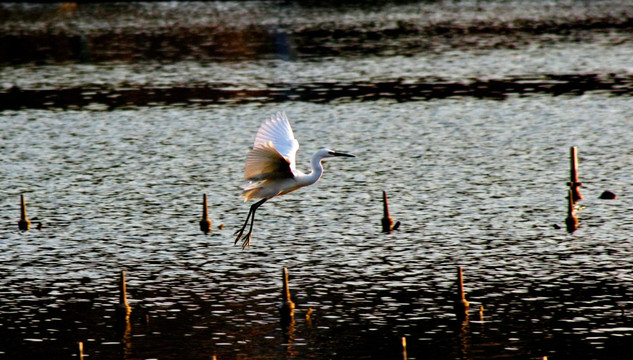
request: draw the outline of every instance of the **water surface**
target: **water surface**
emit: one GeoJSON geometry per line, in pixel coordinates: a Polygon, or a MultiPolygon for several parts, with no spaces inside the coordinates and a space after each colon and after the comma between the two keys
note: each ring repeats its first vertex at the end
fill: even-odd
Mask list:
{"type": "MultiPolygon", "coordinates": [[[[466,359],[513,358],[616,358],[630,349],[631,325],[631,206],[627,196],[633,159],[630,89],[630,42],[613,41],[631,30],[620,24],[575,29],[570,36],[554,31],[531,31],[530,43],[517,43],[515,47],[464,46],[428,52],[418,47],[406,52],[408,41],[398,37],[394,54],[386,54],[380,42],[374,55],[359,51],[324,57],[303,55],[288,60],[264,51],[251,58],[202,58],[152,59],[54,59],[49,51],[43,61],[6,63],[0,69],[4,92],[52,90],[50,103],[3,105],[0,124],[0,216],[2,223],[0,241],[0,353],[10,358],[69,358],[82,340],[86,354],[98,359],[257,358],[401,358],[401,337],[407,337],[409,358],[466,359]],[[282,109],[287,113],[299,142],[298,167],[307,171],[310,155],[323,146],[348,151],[358,158],[328,160],[323,178],[316,185],[268,202],[259,211],[251,248],[242,251],[232,237],[251,205],[238,198],[246,154],[264,117],[282,109]],[[555,79],[569,85],[575,78],[578,91],[503,91],[502,97],[477,96],[467,93],[400,99],[375,84],[488,84],[490,79],[509,84],[533,82],[535,88],[555,79]],[[94,93],[124,96],[130,88],[142,97],[157,89],[193,89],[205,87],[244,91],[217,102],[207,93],[178,102],[154,99],[138,105],[131,96],[112,106],[94,93]],[[565,228],[569,146],[578,146],[583,199],[576,208],[581,227],[570,235],[565,228]],[[289,267],[291,292],[297,306],[294,324],[283,327],[277,313],[282,267],[289,267]],[[118,272],[126,269],[132,316],[129,328],[119,328],[114,320],[118,272]],[[319,85],[326,101],[251,96],[255,90],[276,91],[273,83],[304,90],[319,85]],[[457,265],[464,267],[465,291],[472,308],[468,322],[459,322],[452,312],[457,265]],[[399,232],[380,234],[382,189],[389,193],[392,217],[402,223],[399,232]],[[198,230],[202,193],[208,193],[213,232],[206,236],[198,230]],[[17,231],[19,196],[24,193],[33,227],[29,232],[17,231]],[[378,86],[372,97],[337,96],[354,83],[378,86]],[[603,190],[615,191],[619,198],[609,201],[597,199],[603,190]],[[75,103],[60,95],[70,89],[81,94],[75,103]],[[478,317],[478,306],[484,306],[483,322],[478,317]],[[595,83],[609,85],[596,91],[595,83]]],[[[498,14],[511,14],[501,24],[516,23],[530,13],[541,24],[578,24],[572,18],[605,20],[602,3],[571,2],[545,9],[533,4],[511,2],[519,12],[494,2],[483,2],[483,13],[466,6],[462,12],[445,3],[394,4],[389,19],[382,11],[289,7],[292,14],[317,11],[317,20],[292,16],[291,34],[306,26],[351,34],[351,29],[386,27],[376,19],[414,22],[418,13],[432,14],[448,22],[498,24],[498,14]],[[560,18],[556,9],[575,11],[560,18]]],[[[229,3],[197,5],[204,16],[187,20],[202,23],[211,12],[256,10],[260,17],[237,17],[261,25],[280,8],[257,2],[240,9],[229,3]]],[[[130,19],[144,19],[138,11],[129,16],[112,14],[107,26],[87,21],[76,26],[90,34],[111,33],[110,27],[134,33],[130,19]]],[[[175,18],[187,5],[155,4],[144,9],[174,8],[175,18]]],[[[77,5],[84,16],[112,8],[77,5]]],[[[169,27],[150,15],[150,34],[169,27]]],[[[25,14],[45,12],[50,8],[35,6],[25,14]]],[[[13,11],[1,26],[15,26],[13,11]]]]}

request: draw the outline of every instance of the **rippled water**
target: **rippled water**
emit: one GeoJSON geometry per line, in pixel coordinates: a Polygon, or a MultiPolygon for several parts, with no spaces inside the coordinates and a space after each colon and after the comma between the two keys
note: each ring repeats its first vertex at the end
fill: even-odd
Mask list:
{"type": "Polygon", "coordinates": [[[286,349],[276,314],[281,266],[288,266],[298,314],[293,351],[302,356],[397,354],[398,336],[408,336],[411,355],[439,351],[436,356],[458,357],[460,332],[454,326],[451,297],[456,265],[465,266],[466,291],[473,306],[485,305],[485,322],[469,325],[466,358],[479,354],[518,355],[603,353],[632,333],[628,324],[631,245],[628,236],[631,207],[625,200],[597,201],[600,192],[608,188],[626,199],[632,148],[628,138],[633,126],[627,119],[632,110],[628,98],[584,97],[515,99],[502,102],[454,100],[397,104],[359,103],[332,105],[283,104],[303,145],[299,155],[302,166],[319,145],[352,151],[359,157],[350,161],[329,161],[324,178],[315,186],[272,201],[260,210],[252,248],[244,251],[233,245],[233,234],[248,209],[237,197],[244,155],[261,118],[280,106],[244,106],[227,109],[148,108],[131,111],[24,111],[3,113],[3,218],[6,238],[2,242],[4,303],[2,307],[4,330],[23,340],[4,350],[9,353],[30,343],[26,336],[40,339],[30,349],[54,348],[63,354],[77,340],[86,340],[88,352],[108,359],[118,347],[110,319],[116,300],[116,271],[128,270],[128,289],[135,309],[142,305],[151,316],[149,326],[134,324],[128,352],[133,356],[172,356],[185,339],[191,339],[191,354],[209,353],[281,356],[286,349]],[[579,214],[581,228],[572,235],[552,226],[564,222],[568,146],[579,146],[584,199],[579,214]],[[23,233],[13,230],[19,195],[26,193],[30,216],[43,222],[42,229],[23,233]],[[380,234],[381,189],[390,193],[392,216],[403,223],[401,230],[390,235],[380,234]],[[208,237],[197,231],[201,193],[209,193],[213,233],[208,237]],[[302,318],[309,307],[314,308],[311,327],[302,318]]]}
{"type": "MultiPolygon", "coordinates": [[[[442,100],[397,102],[393,100],[271,103],[254,99],[242,104],[202,106],[180,105],[127,106],[106,111],[100,106],[5,110],[0,113],[0,220],[0,354],[9,358],[69,358],[82,340],[86,354],[95,359],[257,358],[401,358],[401,337],[407,337],[409,359],[568,358],[619,358],[629,350],[632,333],[632,207],[627,194],[633,162],[633,103],[628,96],[614,96],[607,92],[588,92],[581,96],[513,95],[502,101],[460,96],[442,100]],[[280,109],[287,112],[299,143],[298,166],[306,171],[311,153],[324,146],[356,154],[357,158],[328,160],[323,178],[315,185],[267,202],[259,211],[251,248],[243,251],[233,244],[233,232],[240,226],[249,207],[238,198],[246,154],[262,119],[280,109]],[[565,231],[569,146],[578,146],[582,200],[576,208],[581,227],[571,235],[565,231]],[[115,319],[118,272],[126,269],[132,316],[129,328],[118,328],[115,319]],[[294,324],[282,326],[278,314],[282,267],[289,267],[291,293],[297,306],[294,324]],[[466,295],[471,304],[470,321],[461,323],[452,312],[457,266],[463,266],[466,295]],[[392,218],[402,223],[399,231],[381,234],[382,190],[388,191],[392,218]],[[208,194],[213,233],[204,236],[198,228],[203,193],[208,194]],[[25,195],[33,228],[26,233],[17,230],[20,194],[25,195]],[[598,200],[604,189],[617,193],[616,200],[598,200]],[[484,305],[484,319],[476,313],[484,305]]],[[[412,56],[374,56],[302,61],[265,60],[206,64],[186,61],[135,70],[142,78],[136,83],[128,74],[138,63],[7,65],[0,68],[8,88],[65,87],[103,82],[118,87],[127,82],[140,85],[170,85],[224,81],[239,87],[258,87],[272,79],[287,82],[379,80],[434,75],[454,80],[554,73],[629,74],[630,44],[610,44],[601,40],[550,45],[512,50],[505,49],[412,56]],[[545,68],[538,65],[541,54],[546,54],[545,68]],[[600,55],[606,62],[591,61],[600,55]]]]}

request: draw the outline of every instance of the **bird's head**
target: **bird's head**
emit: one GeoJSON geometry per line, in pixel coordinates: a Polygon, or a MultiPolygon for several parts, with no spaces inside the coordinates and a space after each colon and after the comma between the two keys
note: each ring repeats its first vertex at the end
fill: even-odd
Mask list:
{"type": "Polygon", "coordinates": [[[334,157],[356,157],[353,155],[349,154],[332,150],[323,148],[318,151],[317,150],[316,156],[322,159],[334,157]]]}

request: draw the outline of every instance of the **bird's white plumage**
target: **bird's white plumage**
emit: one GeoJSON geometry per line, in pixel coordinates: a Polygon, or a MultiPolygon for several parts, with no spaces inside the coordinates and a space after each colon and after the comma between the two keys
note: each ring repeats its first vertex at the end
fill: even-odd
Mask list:
{"type": "Polygon", "coordinates": [[[278,112],[261,125],[256,135],[253,148],[264,147],[268,147],[272,142],[272,145],[281,156],[288,160],[292,170],[295,171],[295,162],[296,154],[299,148],[299,143],[295,138],[287,117],[284,112],[278,112]]]}
{"type": "Polygon", "coordinates": [[[352,155],[338,152],[327,149],[320,149],[311,158],[311,172],[307,174],[297,170],[295,166],[295,158],[299,145],[294,135],[287,118],[283,112],[279,112],[268,119],[261,125],[257,133],[253,147],[248,153],[244,170],[246,179],[250,182],[244,188],[240,196],[245,196],[245,201],[254,198],[263,199],[252,205],[242,227],[235,233],[236,237],[235,244],[242,238],[244,248],[250,244],[256,210],[269,199],[292,192],[298,189],[315,183],[321,176],[323,172],[322,160],[328,158],[336,156],[355,157],[352,155]],[[242,236],[250,220],[250,226],[248,232],[242,236]]]}
{"type": "Polygon", "coordinates": [[[280,180],[286,179],[291,180],[297,174],[295,157],[299,146],[284,112],[280,112],[272,116],[261,125],[257,133],[253,147],[248,153],[244,170],[246,179],[251,182],[244,189],[242,193],[246,200],[259,197],[268,197],[277,195],[282,189],[277,190],[276,187],[265,186],[270,184],[274,179],[278,185],[280,180]]]}

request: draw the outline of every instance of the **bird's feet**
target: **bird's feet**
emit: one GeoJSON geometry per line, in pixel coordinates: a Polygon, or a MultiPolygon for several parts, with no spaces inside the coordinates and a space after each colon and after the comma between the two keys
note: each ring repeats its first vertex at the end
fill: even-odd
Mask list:
{"type": "Polygon", "coordinates": [[[252,233],[253,232],[250,232],[244,236],[242,246],[242,250],[246,249],[245,248],[250,246],[250,241],[252,233]]]}
{"type": "Polygon", "coordinates": [[[238,241],[242,240],[242,249],[244,249],[248,246],[250,246],[250,241],[252,234],[252,229],[245,235],[242,238],[242,235],[244,231],[246,226],[244,226],[244,227],[234,233],[234,235],[237,235],[234,245],[238,243],[238,241]]]}

